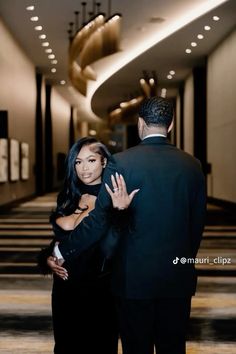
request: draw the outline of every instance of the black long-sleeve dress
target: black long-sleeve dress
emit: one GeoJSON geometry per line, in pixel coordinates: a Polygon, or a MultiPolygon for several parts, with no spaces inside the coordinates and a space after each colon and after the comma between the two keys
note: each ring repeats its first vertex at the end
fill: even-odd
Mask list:
{"type": "MultiPolygon", "coordinates": [[[[76,259],[71,262],[66,262],[62,265],[68,270],[69,275],[68,280],[64,280],[53,274],[52,303],[52,315],[55,345],[54,350],[54,354],[93,354],[97,353],[108,354],[117,354],[118,340],[118,332],[116,314],[114,300],[110,290],[111,262],[106,259],[101,249],[101,242],[98,242],[85,251],[76,259]]],[[[57,215],[52,222],[55,236],[48,253],[50,255],[55,242],[67,237],[70,231],[66,231],[56,224],[57,215]]],[[[90,194],[94,193],[90,191],[90,194]]]]}

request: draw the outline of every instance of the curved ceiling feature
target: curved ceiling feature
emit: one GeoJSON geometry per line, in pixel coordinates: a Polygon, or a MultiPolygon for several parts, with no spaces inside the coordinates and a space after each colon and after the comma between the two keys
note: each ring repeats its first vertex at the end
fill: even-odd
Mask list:
{"type": "MultiPolygon", "coordinates": [[[[121,38],[121,51],[101,59],[89,65],[98,77],[96,81],[88,81],[86,98],[71,87],[68,75],[68,53],[69,43],[67,30],[79,5],[77,0],[30,0],[0,0],[0,7],[1,17],[33,63],[45,76],[48,81],[57,86],[61,94],[73,105],[78,106],[79,115],[81,120],[96,121],[107,114],[107,108],[122,101],[130,99],[129,94],[136,90],[143,70],[153,70],[157,72],[158,84],[163,84],[167,89],[167,95],[178,87],[180,81],[185,79],[189,70],[200,58],[204,58],[235,25],[236,19],[236,0],[149,0],[147,7],[147,2],[142,0],[131,1],[121,0],[113,0],[111,12],[122,14],[121,38]],[[54,56],[54,60],[49,60],[39,35],[44,33],[54,56]],[[185,51],[191,43],[200,41],[196,37],[201,28],[205,38],[195,47],[191,47],[192,53],[187,55],[185,51]],[[213,21],[210,15],[220,16],[219,22],[211,23],[212,31],[205,32],[204,26],[210,24],[204,20],[213,21]],[[34,30],[35,24],[30,19],[32,15],[39,18],[37,25],[42,26],[42,31],[38,32],[34,30]],[[171,80],[167,79],[170,70],[177,72],[171,80]],[[36,8],[32,11],[27,11],[26,7],[32,4],[36,8]],[[57,71],[50,71],[54,61],[57,71]],[[67,81],[63,86],[59,85],[61,81],[67,81]]],[[[107,1],[103,0],[100,7],[100,12],[107,12],[107,1]]],[[[87,0],[87,10],[93,7],[93,0],[87,0]]]]}

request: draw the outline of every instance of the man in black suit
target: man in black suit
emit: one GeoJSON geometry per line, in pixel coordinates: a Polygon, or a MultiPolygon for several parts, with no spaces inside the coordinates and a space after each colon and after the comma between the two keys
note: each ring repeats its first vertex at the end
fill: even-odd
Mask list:
{"type": "MultiPolygon", "coordinates": [[[[172,104],[164,98],[152,97],[143,102],[139,113],[138,130],[141,141],[139,145],[114,155],[106,170],[104,178],[105,182],[110,184],[110,177],[117,171],[123,175],[129,192],[135,189],[140,189],[129,208],[132,215],[132,225],[120,235],[119,243],[114,259],[114,266],[112,284],[113,291],[117,299],[117,305],[120,324],[120,332],[124,354],[153,354],[154,346],[159,354],[185,354],[185,347],[187,326],[190,315],[191,297],[195,294],[197,278],[193,260],[197,255],[203,231],[206,205],[205,180],[198,160],[169,143],[167,135],[173,125],[173,111],[172,104]]],[[[109,225],[107,215],[111,200],[104,186],[99,194],[94,211],[74,230],[67,242],[59,245],[59,249],[65,261],[78,254],[102,237],[109,225]]]]}

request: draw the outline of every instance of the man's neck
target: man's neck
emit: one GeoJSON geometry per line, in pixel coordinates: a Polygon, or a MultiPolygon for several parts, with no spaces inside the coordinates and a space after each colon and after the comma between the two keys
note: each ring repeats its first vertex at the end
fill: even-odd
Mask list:
{"type": "Polygon", "coordinates": [[[146,135],[141,139],[143,140],[150,137],[162,137],[166,138],[167,136],[165,134],[157,133],[154,133],[146,135]]]}

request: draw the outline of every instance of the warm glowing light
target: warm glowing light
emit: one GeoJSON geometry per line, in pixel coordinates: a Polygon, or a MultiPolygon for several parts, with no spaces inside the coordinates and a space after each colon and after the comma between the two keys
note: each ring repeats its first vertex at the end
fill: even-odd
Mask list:
{"type": "Polygon", "coordinates": [[[54,59],[55,57],[55,55],[53,54],[49,54],[48,57],[50,59],[54,59]]]}
{"type": "Polygon", "coordinates": [[[120,108],[118,108],[114,110],[109,114],[112,115],[117,115],[121,113],[122,111],[122,109],[120,108]]]}
{"type": "Polygon", "coordinates": [[[155,80],[152,78],[150,78],[149,81],[150,85],[154,85],[155,84],[155,80]]]}
{"type": "Polygon", "coordinates": [[[168,76],[167,74],[167,77],[170,81],[173,77],[173,76],[169,74],[168,76]]]}
{"type": "Polygon", "coordinates": [[[41,26],[36,26],[35,29],[36,31],[40,31],[44,28],[41,26]]]}
{"type": "Polygon", "coordinates": [[[207,25],[203,27],[205,28],[204,29],[207,31],[211,30],[211,27],[207,25]]]}
{"type": "Polygon", "coordinates": [[[39,39],[46,39],[46,35],[45,34],[41,34],[40,36],[39,34],[39,39]]]}
{"type": "Polygon", "coordinates": [[[170,70],[169,73],[171,75],[175,75],[175,71],[174,70],[170,70]]]}
{"type": "Polygon", "coordinates": [[[28,11],[33,11],[34,10],[34,6],[27,6],[26,9],[28,11]]]}
{"type": "Polygon", "coordinates": [[[217,16],[213,16],[213,20],[215,21],[219,21],[221,19],[217,16]]]}
{"type": "Polygon", "coordinates": [[[190,54],[192,52],[191,49],[188,48],[184,51],[188,54],[190,54]]]}
{"type": "Polygon", "coordinates": [[[61,80],[60,83],[61,85],[65,85],[66,83],[66,81],[65,80],[61,80]]]}
{"type": "Polygon", "coordinates": [[[56,68],[52,68],[51,71],[53,73],[55,73],[57,71],[56,68]]]}
{"type": "Polygon", "coordinates": [[[44,42],[43,41],[42,46],[45,47],[49,46],[49,42],[44,42]]]}
{"type": "Polygon", "coordinates": [[[90,131],[89,129],[89,135],[94,136],[98,135],[97,134],[96,130],[91,129],[90,131]]]}
{"type": "Polygon", "coordinates": [[[46,51],[44,52],[48,53],[52,53],[52,49],[50,48],[44,50],[46,51]]]}
{"type": "Polygon", "coordinates": [[[197,43],[195,42],[191,42],[191,46],[194,47],[198,46],[197,45],[197,43]]]}
{"type": "Polygon", "coordinates": [[[37,22],[39,19],[39,17],[38,16],[34,16],[29,19],[33,22],[37,22]]]}
{"type": "Polygon", "coordinates": [[[162,88],[161,91],[161,95],[160,96],[164,98],[166,97],[167,89],[166,88],[162,88]]]}
{"type": "Polygon", "coordinates": [[[140,84],[142,84],[142,85],[146,83],[146,82],[143,78],[141,79],[140,80],[140,84]]]}
{"type": "Polygon", "coordinates": [[[128,106],[128,102],[121,102],[120,105],[121,108],[124,108],[128,106]]]}
{"type": "Polygon", "coordinates": [[[203,39],[205,37],[201,34],[198,34],[197,37],[199,39],[203,39]]]}
{"type": "Polygon", "coordinates": [[[55,59],[50,62],[53,64],[57,64],[59,62],[55,59]]]}

